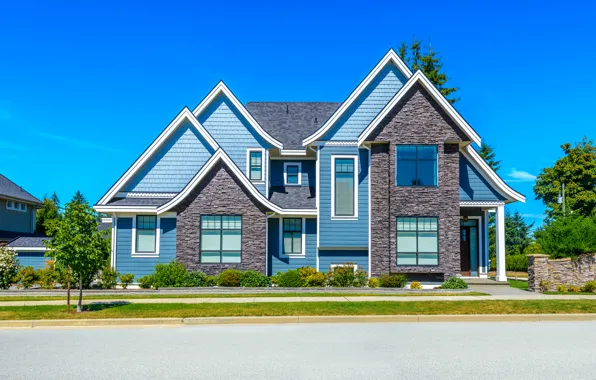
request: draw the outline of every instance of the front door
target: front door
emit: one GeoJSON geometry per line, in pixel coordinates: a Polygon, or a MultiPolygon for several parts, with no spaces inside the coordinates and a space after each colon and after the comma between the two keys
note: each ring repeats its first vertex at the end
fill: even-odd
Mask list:
{"type": "Polygon", "coordinates": [[[471,268],[470,263],[470,226],[460,226],[460,242],[461,264],[461,274],[466,276],[470,275],[471,268]]]}

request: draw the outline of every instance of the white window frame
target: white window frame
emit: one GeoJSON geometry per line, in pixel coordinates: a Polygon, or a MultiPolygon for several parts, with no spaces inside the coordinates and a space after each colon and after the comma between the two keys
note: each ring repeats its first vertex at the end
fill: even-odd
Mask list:
{"type": "Polygon", "coordinates": [[[20,212],[27,212],[27,204],[23,202],[11,200],[7,200],[6,203],[6,209],[8,210],[20,212]],[[23,205],[26,207],[23,209],[21,209],[22,204],[23,205]],[[9,206],[9,201],[11,204],[11,206],[9,206]]]}
{"type": "Polygon", "coordinates": [[[302,219],[302,235],[301,239],[302,247],[301,246],[302,254],[285,254],[283,250],[283,217],[278,218],[279,220],[279,254],[281,257],[296,258],[306,258],[306,231],[305,233],[306,227],[306,218],[294,217],[288,216],[287,219],[302,219]]]}
{"type": "Polygon", "coordinates": [[[358,220],[358,193],[359,155],[332,155],[331,158],[331,220],[358,220]],[[354,216],[339,216],[335,215],[335,163],[336,159],[354,159],[354,216]]]}
{"type": "Polygon", "coordinates": [[[301,186],[302,184],[302,169],[301,162],[284,162],[284,185],[287,186],[301,186]],[[298,182],[294,184],[292,183],[288,183],[287,180],[287,167],[290,166],[297,166],[298,168],[298,182]]]}
{"type": "Polygon", "coordinates": [[[263,148],[249,148],[247,149],[246,158],[246,174],[248,179],[254,184],[264,184],[265,180],[265,149],[263,148]],[[261,162],[261,179],[257,180],[254,180],[250,178],[250,153],[253,152],[260,152],[262,157],[261,162]]]}
{"type": "Polygon", "coordinates": [[[132,228],[132,237],[131,256],[136,257],[159,257],[160,251],[161,218],[160,216],[156,216],[156,233],[155,237],[156,241],[155,246],[155,253],[139,252],[136,251],[136,226],[137,216],[142,216],[146,215],[151,216],[155,216],[155,215],[143,214],[133,215],[132,228]]]}
{"type": "MultiPolygon", "coordinates": [[[[328,269],[332,270],[336,268],[337,267],[344,267],[347,265],[343,264],[330,264],[330,268],[328,269]]],[[[356,273],[358,269],[358,265],[356,264],[353,265],[354,269],[354,273],[356,273]]]]}

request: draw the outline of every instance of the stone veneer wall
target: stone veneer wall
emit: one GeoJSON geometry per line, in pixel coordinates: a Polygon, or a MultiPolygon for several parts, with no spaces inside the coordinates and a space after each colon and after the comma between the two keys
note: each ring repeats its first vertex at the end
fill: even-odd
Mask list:
{"type": "Polygon", "coordinates": [[[211,275],[215,275],[226,269],[255,270],[266,275],[265,263],[266,259],[266,227],[265,210],[233,175],[226,166],[220,163],[213,168],[210,172],[177,208],[177,225],[176,258],[192,270],[199,270],[211,275]],[[200,264],[200,215],[242,215],[242,262],[238,264],[200,264]]]}
{"type": "Polygon", "coordinates": [[[374,141],[371,153],[371,246],[372,275],[377,276],[384,273],[433,273],[442,274],[446,279],[460,272],[461,261],[460,248],[459,166],[459,141],[469,140],[436,103],[419,85],[415,85],[373,133],[370,139],[374,141]],[[439,221],[439,266],[397,266],[396,241],[396,220],[397,216],[437,216],[439,221]],[[396,144],[432,144],[438,146],[438,187],[399,187],[395,185],[395,148],[396,144]]]}
{"type": "Polygon", "coordinates": [[[596,254],[587,254],[581,255],[576,259],[556,259],[552,260],[548,258],[548,255],[537,254],[528,256],[528,287],[530,291],[537,292],[542,291],[540,286],[541,282],[548,284],[548,290],[555,291],[558,284],[569,285],[575,285],[579,287],[583,286],[586,282],[591,281],[596,279],[596,254]]]}

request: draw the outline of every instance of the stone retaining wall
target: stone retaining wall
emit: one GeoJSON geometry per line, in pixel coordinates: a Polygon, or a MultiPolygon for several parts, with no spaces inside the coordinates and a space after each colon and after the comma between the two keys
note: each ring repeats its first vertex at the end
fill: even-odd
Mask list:
{"type": "Polygon", "coordinates": [[[540,283],[548,284],[548,291],[556,291],[557,285],[561,284],[566,285],[575,285],[579,287],[583,286],[586,282],[591,281],[596,279],[596,254],[587,254],[581,255],[576,259],[567,258],[565,259],[549,259],[548,255],[537,254],[535,255],[528,255],[528,287],[530,291],[537,292],[541,292],[540,283]]]}

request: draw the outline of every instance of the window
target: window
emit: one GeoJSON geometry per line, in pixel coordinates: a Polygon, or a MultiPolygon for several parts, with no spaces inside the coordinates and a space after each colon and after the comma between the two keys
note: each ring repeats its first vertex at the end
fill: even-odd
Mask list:
{"type": "Polygon", "coordinates": [[[252,181],[263,181],[263,149],[248,149],[248,167],[249,179],[252,181]]]}
{"type": "Polygon", "coordinates": [[[242,226],[241,216],[232,216],[202,215],[201,220],[200,251],[200,263],[241,263],[242,226]]]}
{"type": "Polygon", "coordinates": [[[156,237],[157,217],[150,215],[138,215],[136,219],[136,238],[135,253],[156,253],[156,237]]]}
{"type": "Polygon", "coordinates": [[[303,229],[303,222],[302,218],[283,218],[283,254],[288,255],[303,255],[303,239],[302,235],[303,229]]]}
{"type": "Polygon", "coordinates": [[[357,216],[357,197],[356,174],[355,166],[357,165],[356,156],[332,156],[332,174],[333,178],[332,183],[332,216],[337,217],[353,217],[357,216]]]}
{"type": "Polygon", "coordinates": [[[301,185],[301,163],[294,163],[284,162],[284,185],[301,185]]]}
{"type": "Polygon", "coordinates": [[[26,212],[27,210],[27,204],[20,202],[9,200],[7,200],[6,203],[6,207],[8,210],[26,212]]]}
{"type": "Polygon", "coordinates": [[[397,217],[397,265],[438,265],[438,218],[434,217],[397,217]]]}
{"type": "Polygon", "coordinates": [[[437,145],[396,145],[396,186],[437,186],[437,145]]]}

